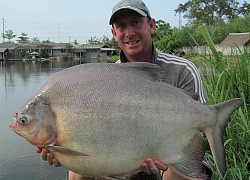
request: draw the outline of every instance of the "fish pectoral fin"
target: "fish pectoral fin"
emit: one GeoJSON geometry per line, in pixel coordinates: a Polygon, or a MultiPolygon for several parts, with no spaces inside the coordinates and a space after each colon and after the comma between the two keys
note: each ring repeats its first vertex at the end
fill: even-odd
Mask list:
{"type": "Polygon", "coordinates": [[[53,146],[49,146],[49,149],[51,149],[59,153],[64,154],[78,156],[90,156],[81,152],[75,151],[68,148],[55,145],[51,145],[53,146]]]}
{"type": "Polygon", "coordinates": [[[204,174],[202,167],[202,160],[204,156],[204,137],[202,137],[198,132],[194,137],[189,147],[188,146],[186,150],[185,148],[185,155],[180,163],[176,164],[169,165],[169,168],[176,172],[178,174],[186,178],[191,179],[201,178],[206,179],[208,178],[208,175],[204,174]]]}

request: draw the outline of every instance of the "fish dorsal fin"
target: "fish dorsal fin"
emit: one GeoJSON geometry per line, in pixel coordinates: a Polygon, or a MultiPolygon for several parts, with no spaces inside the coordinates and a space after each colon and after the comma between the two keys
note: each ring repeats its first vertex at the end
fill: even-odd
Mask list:
{"type": "Polygon", "coordinates": [[[60,153],[63,154],[71,155],[76,156],[90,156],[81,152],[75,151],[68,148],[55,145],[52,145],[48,147],[50,149],[60,153]]]}
{"type": "Polygon", "coordinates": [[[197,101],[199,100],[199,93],[192,93],[184,92],[187,94],[193,99],[197,101]]]}
{"type": "MultiPolygon", "coordinates": [[[[186,94],[194,100],[199,101],[199,93],[195,93],[187,92],[184,90],[180,88],[176,87],[172,85],[170,85],[174,87],[172,88],[175,88],[179,90],[185,94],[186,94]]],[[[168,85],[169,87],[169,84],[168,85]]]]}
{"type": "Polygon", "coordinates": [[[194,137],[190,146],[187,147],[187,149],[184,149],[185,153],[185,156],[183,157],[181,162],[177,164],[169,165],[169,168],[176,172],[178,174],[186,178],[190,179],[194,179],[198,178],[207,179],[208,177],[207,175],[203,173],[202,166],[202,161],[204,154],[204,137],[197,133],[194,137]]]}
{"type": "MultiPolygon", "coordinates": [[[[138,70],[133,73],[140,73],[140,75],[146,76],[153,81],[155,81],[162,82],[163,78],[163,72],[160,67],[156,64],[144,62],[129,62],[127,63],[117,63],[117,65],[124,67],[128,69],[133,69],[138,70]]],[[[199,100],[199,94],[197,93],[191,93],[187,92],[182,89],[178,88],[174,86],[173,87],[178,89],[189,96],[193,99],[197,101],[199,100]]],[[[163,82],[165,84],[169,86],[170,84],[163,82]]]]}
{"type": "Polygon", "coordinates": [[[186,91],[182,89],[167,83],[163,82],[161,83],[167,86],[173,86],[171,87],[187,95],[194,100],[199,101],[199,93],[195,93],[187,92],[186,91]]]}
{"type": "Polygon", "coordinates": [[[117,63],[117,65],[129,69],[136,70],[138,71],[133,71],[133,73],[139,74],[153,81],[162,81],[163,77],[163,72],[159,66],[155,64],[151,63],[143,62],[129,62],[127,63],[117,63]]]}

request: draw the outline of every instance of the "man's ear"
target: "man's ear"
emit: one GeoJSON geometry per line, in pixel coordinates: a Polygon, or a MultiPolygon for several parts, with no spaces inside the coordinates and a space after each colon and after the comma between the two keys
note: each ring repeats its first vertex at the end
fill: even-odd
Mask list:
{"type": "Polygon", "coordinates": [[[153,34],[156,28],[156,22],[154,18],[150,19],[149,23],[150,27],[150,31],[151,35],[153,34]]]}
{"type": "Polygon", "coordinates": [[[112,26],[111,31],[112,35],[115,37],[116,36],[116,32],[114,28],[112,26]]]}
{"type": "Polygon", "coordinates": [[[111,29],[111,34],[112,32],[113,37],[115,40],[116,42],[116,39],[117,35],[115,30],[113,26],[111,29]]]}

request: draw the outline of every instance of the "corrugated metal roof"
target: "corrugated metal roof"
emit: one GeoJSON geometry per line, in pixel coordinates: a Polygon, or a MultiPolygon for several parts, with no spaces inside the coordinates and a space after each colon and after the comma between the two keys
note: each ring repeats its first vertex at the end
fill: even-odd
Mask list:
{"type": "Polygon", "coordinates": [[[8,48],[0,48],[0,53],[1,53],[5,52],[8,48]]]}
{"type": "MultiPolygon", "coordinates": [[[[67,43],[19,43],[17,44],[0,44],[0,48],[7,48],[11,50],[12,49],[14,49],[19,46],[23,47],[25,49],[38,49],[42,48],[49,49],[63,49],[67,43]]],[[[110,49],[110,47],[104,44],[84,44],[82,45],[73,45],[73,49],[75,49],[79,51],[80,52],[86,52],[86,49],[94,49],[109,50],[113,50],[115,49],[110,49]]]]}
{"type": "Polygon", "coordinates": [[[110,50],[114,51],[116,49],[112,48],[100,48],[100,50],[107,51],[112,51],[110,50]]]}
{"type": "Polygon", "coordinates": [[[7,48],[9,49],[16,46],[15,45],[14,43],[9,44],[5,43],[1,44],[0,42],[0,48],[7,48]]]}
{"type": "Polygon", "coordinates": [[[247,46],[250,42],[250,34],[248,33],[230,33],[219,45],[220,47],[231,46],[243,46],[241,45],[247,46]]]}
{"type": "Polygon", "coordinates": [[[83,44],[82,47],[88,49],[97,49],[104,48],[108,48],[110,47],[104,44],[83,44]]]}
{"type": "Polygon", "coordinates": [[[46,48],[61,49],[65,46],[66,43],[19,43],[15,44],[13,43],[11,44],[0,44],[0,48],[4,48],[13,49],[19,46],[21,46],[25,49],[33,49],[46,48]]]}

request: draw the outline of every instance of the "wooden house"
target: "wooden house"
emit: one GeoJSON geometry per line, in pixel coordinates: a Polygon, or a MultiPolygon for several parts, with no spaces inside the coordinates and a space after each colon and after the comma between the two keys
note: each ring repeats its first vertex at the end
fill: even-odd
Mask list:
{"type": "Polygon", "coordinates": [[[9,49],[7,48],[0,48],[0,60],[8,60],[9,58],[9,49]]]}
{"type": "Polygon", "coordinates": [[[14,44],[0,44],[0,60],[4,58],[4,52],[5,54],[7,49],[8,49],[8,53],[11,58],[11,59],[15,59],[19,58],[20,54],[24,54],[29,55],[34,52],[41,52],[41,50],[46,53],[47,53],[49,57],[58,57],[66,55],[68,55],[81,58],[92,58],[107,57],[111,57],[111,56],[115,50],[104,44],[95,44],[91,45],[87,44],[79,45],[73,45],[72,47],[72,51],[67,53],[65,50],[65,45],[68,43],[22,43],[16,44],[12,43],[14,44]]]}
{"type": "Polygon", "coordinates": [[[250,55],[250,49],[249,44],[250,46],[250,34],[248,33],[230,33],[219,45],[217,50],[223,53],[223,55],[233,55],[242,54],[242,52],[243,54],[245,47],[250,55]]]}
{"type": "Polygon", "coordinates": [[[90,58],[107,57],[111,57],[114,50],[115,52],[115,49],[111,48],[108,46],[104,44],[83,44],[82,46],[86,51],[85,57],[90,58]]]}

